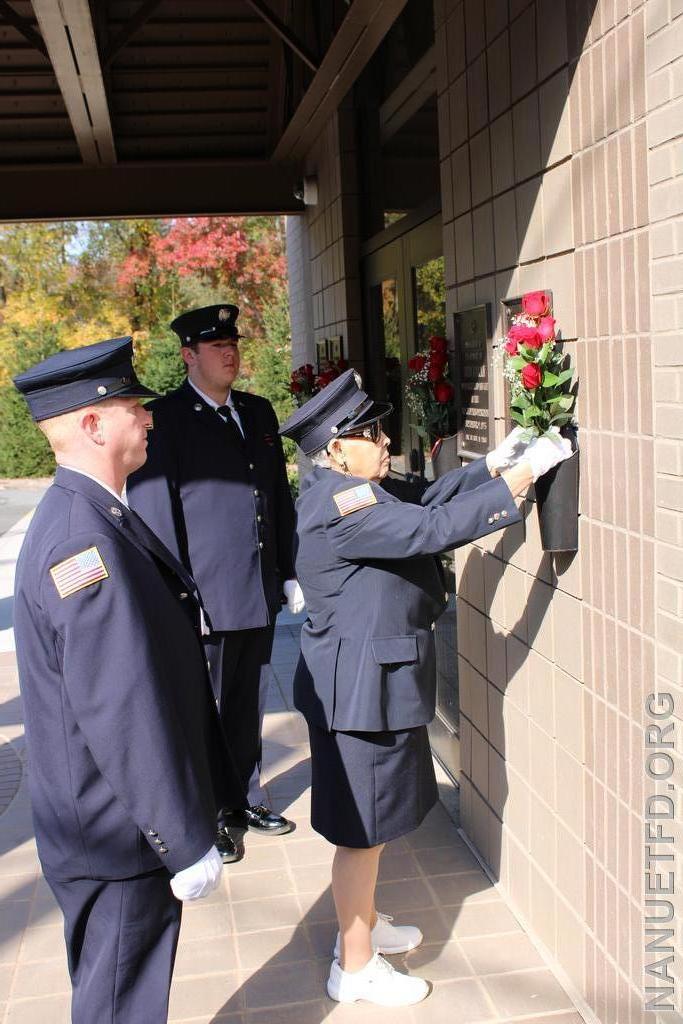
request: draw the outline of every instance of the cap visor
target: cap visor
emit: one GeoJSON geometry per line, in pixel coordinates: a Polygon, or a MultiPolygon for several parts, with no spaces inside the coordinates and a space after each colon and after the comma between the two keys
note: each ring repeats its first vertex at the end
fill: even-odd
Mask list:
{"type": "Polygon", "coordinates": [[[339,433],[341,436],[354,433],[379,419],[383,418],[392,412],[393,408],[392,404],[388,402],[374,402],[350,423],[344,426],[339,433]]]}
{"type": "Polygon", "coordinates": [[[144,399],[154,399],[162,397],[162,395],[146,387],[138,382],[127,387],[117,393],[104,397],[126,397],[144,399]]]}

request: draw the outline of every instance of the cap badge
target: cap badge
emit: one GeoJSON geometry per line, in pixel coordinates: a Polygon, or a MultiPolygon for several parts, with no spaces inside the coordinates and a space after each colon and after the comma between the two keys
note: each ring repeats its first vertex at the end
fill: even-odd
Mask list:
{"type": "Polygon", "coordinates": [[[220,308],[218,312],[218,318],[220,322],[226,322],[230,317],[230,311],[226,308],[220,308]]]}
{"type": "Polygon", "coordinates": [[[107,389],[104,385],[100,385],[97,389],[97,393],[98,395],[103,396],[107,394],[107,389]]]}

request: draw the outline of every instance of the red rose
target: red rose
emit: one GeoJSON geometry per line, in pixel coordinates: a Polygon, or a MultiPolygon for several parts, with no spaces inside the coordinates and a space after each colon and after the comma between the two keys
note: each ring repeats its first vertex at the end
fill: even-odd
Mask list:
{"type": "Polygon", "coordinates": [[[508,340],[504,347],[507,354],[513,356],[518,354],[518,348],[517,341],[513,339],[508,340]]]}
{"type": "Polygon", "coordinates": [[[542,346],[542,340],[536,328],[531,327],[521,324],[517,325],[513,325],[508,332],[508,339],[519,344],[525,345],[531,348],[538,349],[542,346]]]}
{"type": "Polygon", "coordinates": [[[521,373],[521,379],[524,387],[528,390],[535,390],[541,383],[543,376],[543,372],[537,364],[534,363],[525,365],[521,373]]]}
{"type": "Polygon", "coordinates": [[[524,313],[529,316],[538,317],[542,317],[547,313],[549,306],[549,302],[547,294],[544,291],[528,292],[522,298],[522,308],[524,313]]]}
{"type": "Polygon", "coordinates": [[[434,396],[437,402],[441,404],[446,404],[451,401],[454,395],[454,389],[450,382],[446,381],[440,381],[434,385],[434,396]]]}
{"type": "Polygon", "coordinates": [[[433,336],[429,338],[430,348],[433,353],[441,353],[445,355],[447,351],[447,338],[440,336],[433,336]]]}
{"type": "Polygon", "coordinates": [[[550,316],[544,316],[539,321],[537,329],[540,336],[543,342],[544,343],[553,339],[555,332],[555,326],[556,322],[554,318],[550,316]]]}
{"type": "Polygon", "coordinates": [[[418,372],[424,369],[427,362],[427,357],[423,355],[414,355],[408,362],[408,367],[413,371],[418,372]]]}

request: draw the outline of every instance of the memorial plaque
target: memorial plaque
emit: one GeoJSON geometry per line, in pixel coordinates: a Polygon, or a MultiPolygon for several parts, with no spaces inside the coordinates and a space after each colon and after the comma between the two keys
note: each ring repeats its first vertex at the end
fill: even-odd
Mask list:
{"type": "Polygon", "coordinates": [[[332,337],[328,341],[328,357],[331,362],[338,362],[342,357],[342,335],[332,337]]]}
{"type": "Polygon", "coordinates": [[[328,360],[328,343],[327,338],[316,342],[316,350],[317,372],[320,373],[323,369],[328,360]]]}
{"type": "Polygon", "coordinates": [[[458,453],[464,457],[484,455],[491,449],[492,415],[489,378],[490,354],[490,304],[485,304],[454,314],[455,333],[457,360],[456,393],[459,409],[459,444],[458,453]]]}

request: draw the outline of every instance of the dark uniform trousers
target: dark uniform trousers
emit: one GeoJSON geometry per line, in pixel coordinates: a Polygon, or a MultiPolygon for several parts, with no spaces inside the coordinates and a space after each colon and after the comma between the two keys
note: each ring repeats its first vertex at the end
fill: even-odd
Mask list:
{"type": "Polygon", "coordinates": [[[64,928],[69,971],[72,984],[71,1024],[167,1024],[169,992],[180,928],[182,904],[171,893],[169,872],[163,868],[145,875],[119,880],[78,879],[65,882],[47,877],[47,881],[64,915],[64,928]]]}
{"type": "Polygon", "coordinates": [[[274,635],[274,626],[217,633],[204,638],[204,642],[212,685],[223,726],[223,730],[249,804],[253,806],[261,802],[263,797],[260,781],[262,754],[261,735],[270,676],[270,664],[274,635]]]}
{"type": "Polygon", "coordinates": [[[154,417],[146,464],[128,478],[127,491],[131,505],[194,577],[213,630],[203,641],[223,728],[247,793],[250,806],[262,801],[259,777],[262,720],[269,678],[268,665],[271,653],[275,618],[280,608],[283,582],[294,576],[293,555],[294,510],[276,416],[269,402],[261,397],[233,390],[232,396],[244,437],[230,417],[216,412],[186,381],[180,388],[148,406],[154,417]]]}

